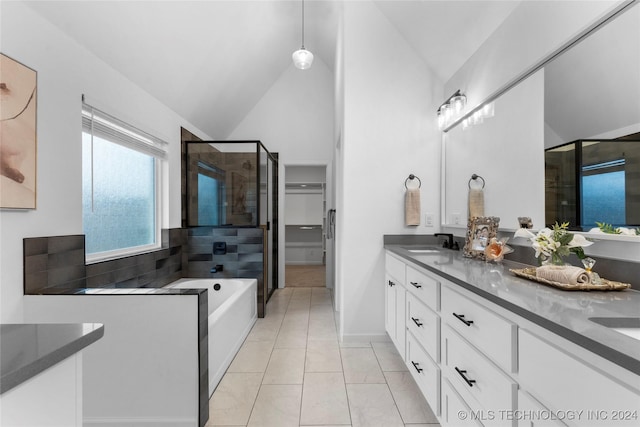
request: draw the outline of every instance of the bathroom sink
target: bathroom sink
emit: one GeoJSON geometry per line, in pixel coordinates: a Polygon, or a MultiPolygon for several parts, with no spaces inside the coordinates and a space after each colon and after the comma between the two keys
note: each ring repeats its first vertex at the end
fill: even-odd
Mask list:
{"type": "Polygon", "coordinates": [[[408,252],[412,253],[421,254],[427,254],[431,253],[435,254],[437,253],[441,253],[441,251],[440,250],[433,247],[422,247],[410,246],[405,248],[408,252]]]}
{"type": "Polygon", "coordinates": [[[609,328],[619,333],[621,333],[637,340],[640,340],[640,317],[593,317],[588,319],[593,322],[609,328]]]}

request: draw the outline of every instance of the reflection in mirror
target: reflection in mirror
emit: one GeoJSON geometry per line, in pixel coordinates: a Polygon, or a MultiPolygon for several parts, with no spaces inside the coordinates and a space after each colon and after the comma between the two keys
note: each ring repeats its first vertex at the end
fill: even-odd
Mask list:
{"type": "Polygon", "coordinates": [[[546,150],[545,154],[546,224],[569,222],[573,229],[587,231],[597,226],[596,222],[610,224],[615,227],[626,226],[637,226],[640,222],[640,176],[640,133],[615,140],[583,140],[546,150]]]}
{"type": "Polygon", "coordinates": [[[545,66],[545,188],[546,198],[545,221],[547,225],[568,220],[574,229],[587,231],[596,226],[596,221],[619,226],[637,226],[640,222],[640,144],[637,140],[640,129],[640,7],[636,4],[607,24],[545,66]]]}

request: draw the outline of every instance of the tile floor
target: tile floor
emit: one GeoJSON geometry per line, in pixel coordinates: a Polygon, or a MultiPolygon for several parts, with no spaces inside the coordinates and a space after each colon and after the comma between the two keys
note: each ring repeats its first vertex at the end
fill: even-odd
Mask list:
{"type": "Polygon", "coordinates": [[[206,426],[272,426],[276,427],[299,426],[378,426],[385,427],[404,426],[421,427],[438,425],[438,421],[427,404],[402,360],[391,342],[339,343],[330,294],[326,288],[297,287],[277,290],[268,303],[266,317],[258,320],[210,400],[210,418],[206,426]]]}

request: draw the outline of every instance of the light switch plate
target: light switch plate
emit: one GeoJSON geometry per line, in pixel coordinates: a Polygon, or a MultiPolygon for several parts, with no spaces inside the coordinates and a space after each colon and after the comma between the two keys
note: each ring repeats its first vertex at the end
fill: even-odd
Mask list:
{"type": "Polygon", "coordinates": [[[457,225],[461,224],[461,214],[459,213],[453,213],[452,216],[452,220],[453,224],[457,225]]]}
{"type": "Polygon", "coordinates": [[[425,227],[433,227],[434,225],[434,215],[431,213],[426,213],[425,216],[425,227]]]}

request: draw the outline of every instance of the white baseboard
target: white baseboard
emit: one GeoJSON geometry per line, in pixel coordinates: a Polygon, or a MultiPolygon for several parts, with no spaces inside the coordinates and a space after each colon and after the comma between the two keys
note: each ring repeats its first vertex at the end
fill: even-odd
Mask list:
{"type": "Polygon", "coordinates": [[[95,418],[88,418],[86,416],[83,420],[83,427],[153,427],[157,426],[178,427],[198,427],[198,419],[176,418],[95,418]]]}

